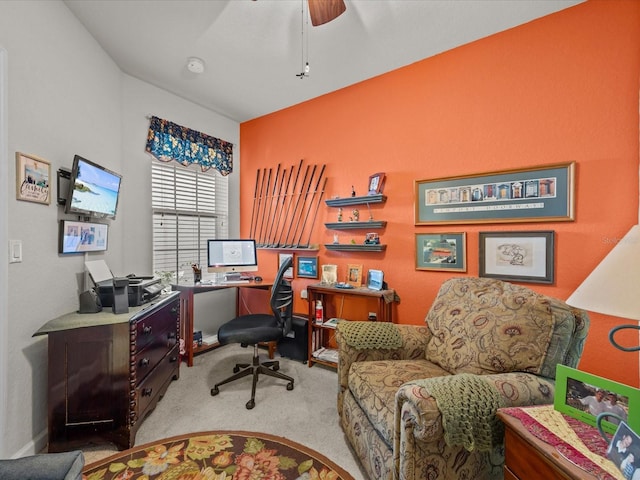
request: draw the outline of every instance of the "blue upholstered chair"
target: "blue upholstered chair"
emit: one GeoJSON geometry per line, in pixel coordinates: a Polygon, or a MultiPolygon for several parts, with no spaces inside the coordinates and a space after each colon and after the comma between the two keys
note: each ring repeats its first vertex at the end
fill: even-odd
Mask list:
{"type": "Polygon", "coordinates": [[[4,460],[0,460],[0,479],[5,480],[82,480],[82,470],[84,466],[84,457],[81,451],[66,452],[35,455],[16,459],[4,460]]]}

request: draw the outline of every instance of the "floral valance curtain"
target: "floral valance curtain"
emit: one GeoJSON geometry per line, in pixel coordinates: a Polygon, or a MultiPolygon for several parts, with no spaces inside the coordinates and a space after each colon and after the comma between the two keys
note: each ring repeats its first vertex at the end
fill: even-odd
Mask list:
{"type": "Polygon", "coordinates": [[[146,151],[159,160],[165,162],[174,160],[186,166],[193,164],[198,164],[205,171],[215,167],[224,177],[233,171],[233,144],[154,116],[151,118],[146,147],[146,151]]]}

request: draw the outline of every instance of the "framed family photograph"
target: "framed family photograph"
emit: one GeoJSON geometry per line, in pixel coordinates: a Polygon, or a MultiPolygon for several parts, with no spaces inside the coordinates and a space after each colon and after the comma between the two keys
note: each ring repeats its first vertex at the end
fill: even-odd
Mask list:
{"type": "Polygon", "coordinates": [[[466,232],[449,232],[443,233],[415,234],[415,270],[428,270],[451,271],[466,272],[466,232]]]}
{"type": "MultiPolygon", "coordinates": [[[[289,253],[279,253],[278,256],[278,270],[282,264],[289,258],[293,259],[292,260],[292,265],[294,260],[294,255],[289,253]]],[[[284,278],[290,279],[294,278],[294,270],[293,266],[292,266],[286,270],[284,274],[284,278]]]]}
{"type": "Polygon", "coordinates": [[[102,251],[106,251],[108,244],[108,225],[99,223],[74,221],[70,220],[60,220],[59,254],[67,254],[102,251]]]}
{"type": "Polygon", "coordinates": [[[479,276],[511,281],[535,283],[553,284],[555,267],[554,258],[554,231],[513,231],[511,232],[479,232],[479,276]]]}
{"type": "MultiPolygon", "coordinates": [[[[554,406],[556,410],[595,427],[597,416],[602,413],[614,413],[636,431],[640,433],[640,389],[575,369],[558,363],[556,371],[556,388],[554,398],[554,406]]],[[[601,427],[604,431],[613,434],[621,421],[612,417],[601,422],[601,427]]]]}
{"type": "Polygon", "coordinates": [[[575,162],[561,164],[540,166],[527,169],[508,170],[486,173],[415,181],[415,225],[492,223],[562,221],[574,221],[574,179],[575,162]]]}
{"type": "Polygon", "coordinates": [[[51,188],[50,184],[51,176],[51,167],[50,162],[38,157],[18,152],[16,152],[16,198],[20,200],[50,205],[51,193],[51,188]]]}
{"type": "Polygon", "coordinates": [[[297,277],[305,278],[318,279],[318,257],[316,256],[311,257],[305,256],[297,256],[297,277]]]}
{"type": "Polygon", "coordinates": [[[368,195],[381,194],[383,190],[385,178],[385,173],[377,173],[370,176],[369,179],[368,195]]]}

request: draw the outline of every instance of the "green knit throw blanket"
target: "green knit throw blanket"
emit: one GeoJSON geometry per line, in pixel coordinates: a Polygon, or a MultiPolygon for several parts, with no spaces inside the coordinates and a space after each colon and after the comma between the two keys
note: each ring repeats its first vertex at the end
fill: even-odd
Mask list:
{"type": "Polygon", "coordinates": [[[338,323],[337,328],[347,344],[356,349],[396,349],[402,347],[402,338],[395,324],[384,322],[348,321],[338,323]]]}
{"type": "Polygon", "coordinates": [[[481,375],[463,373],[447,376],[437,377],[411,382],[422,386],[427,389],[434,398],[442,415],[444,438],[447,445],[452,446],[462,446],[467,450],[490,451],[494,446],[503,443],[504,428],[502,423],[496,416],[497,409],[507,406],[502,395],[488,382],[483,379],[481,375]]]}

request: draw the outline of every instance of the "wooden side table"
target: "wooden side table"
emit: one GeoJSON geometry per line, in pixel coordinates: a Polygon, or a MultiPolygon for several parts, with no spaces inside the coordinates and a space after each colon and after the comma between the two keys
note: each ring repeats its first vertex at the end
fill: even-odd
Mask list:
{"type": "Polygon", "coordinates": [[[504,480],[588,480],[597,478],[574,464],[559,453],[556,448],[539,439],[528,431],[520,420],[499,410],[497,416],[505,424],[505,453],[504,480]]]}

